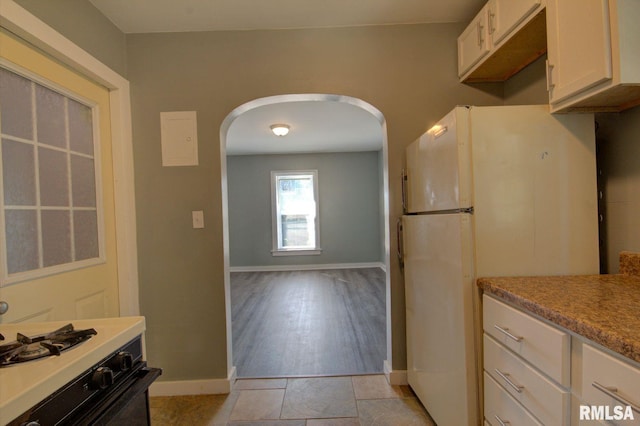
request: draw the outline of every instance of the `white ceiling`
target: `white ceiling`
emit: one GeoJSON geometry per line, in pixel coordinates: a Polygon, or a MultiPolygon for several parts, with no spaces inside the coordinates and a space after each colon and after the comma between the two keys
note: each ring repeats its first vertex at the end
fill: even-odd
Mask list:
{"type": "MultiPolygon", "coordinates": [[[[124,33],[244,30],[310,28],[423,23],[469,22],[487,0],[89,0],[124,33]]],[[[372,114],[357,106],[335,101],[317,100],[304,102],[285,102],[261,106],[244,112],[231,124],[227,138],[227,150],[228,154],[364,151],[381,149],[383,136],[380,123],[372,114]],[[275,123],[285,123],[291,125],[291,133],[285,137],[275,137],[268,127],[275,123]]]]}
{"type": "Polygon", "coordinates": [[[89,0],[124,33],[172,32],[193,31],[273,29],[374,25],[421,23],[468,22],[487,0],[89,0]]]}
{"type": "Polygon", "coordinates": [[[371,113],[358,106],[342,102],[322,100],[312,101],[291,101],[257,107],[242,114],[235,119],[229,128],[227,135],[227,154],[232,155],[287,153],[366,151],[376,151],[382,148],[383,137],[381,124],[371,113]],[[283,137],[275,136],[270,129],[270,124],[290,124],[290,133],[283,137]]]}

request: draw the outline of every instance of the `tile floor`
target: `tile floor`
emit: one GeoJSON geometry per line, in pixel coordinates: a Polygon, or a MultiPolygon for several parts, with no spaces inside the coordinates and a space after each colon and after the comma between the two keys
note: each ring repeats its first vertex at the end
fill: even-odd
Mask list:
{"type": "Polygon", "coordinates": [[[389,386],[384,375],[368,375],[364,376],[352,376],[276,379],[242,379],[237,381],[232,392],[227,395],[203,395],[150,398],[152,426],[197,425],[288,426],[386,426],[435,425],[408,386],[389,386]]]}

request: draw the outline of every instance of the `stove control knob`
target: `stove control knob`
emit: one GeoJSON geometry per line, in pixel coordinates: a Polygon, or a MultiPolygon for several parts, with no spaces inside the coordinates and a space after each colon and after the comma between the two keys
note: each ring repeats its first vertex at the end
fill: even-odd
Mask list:
{"type": "Polygon", "coordinates": [[[125,351],[121,351],[114,357],[111,364],[113,369],[117,371],[126,371],[130,370],[133,364],[133,355],[130,353],[125,351]]]}
{"type": "Polygon", "coordinates": [[[110,368],[106,367],[98,367],[94,372],[91,379],[91,385],[93,389],[98,389],[102,390],[112,385],[114,380],[113,372],[110,368]]]}

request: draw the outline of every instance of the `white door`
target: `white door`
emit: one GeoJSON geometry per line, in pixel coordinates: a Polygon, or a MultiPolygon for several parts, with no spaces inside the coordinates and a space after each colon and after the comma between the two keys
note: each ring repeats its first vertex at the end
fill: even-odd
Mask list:
{"type": "Polygon", "coordinates": [[[464,107],[458,107],[453,110],[417,140],[408,146],[406,152],[406,208],[409,213],[450,210],[471,206],[471,176],[470,153],[468,139],[468,109],[464,107]]]}
{"type": "Polygon", "coordinates": [[[550,0],[547,7],[548,71],[548,80],[551,103],[559,102],[583,90],[608,80],[612,79],[612,59],[611,32],[609,16],[609,0],[550,0]]]}
{"type": "Polygon", "coordinates": [[[476,425],[479,414],[476,353],[479,349],[476,345],[476,328],[481,328],[477,309],[477,290],[474,285],[472,262],[471,218],[469,214],[439,214],[427,215],[403,216],[404,277],[405,281],[407,334],[408,382],[437,424],[443,426],[476,425]]]}
{"type": "Polygon", "coordinates": [[[108,90],[95,84],[37,51],[12,35],[3,31],[0,35],[0,53],[3,85],[0,100],[0,128],[2,135],[0,155],[2,208],[0,212],[2,251],[0,266],[0,300],[7,302],[10,308],[0,319],[5,322],[65,320],[119,315],[117,260],[108,90]]]}

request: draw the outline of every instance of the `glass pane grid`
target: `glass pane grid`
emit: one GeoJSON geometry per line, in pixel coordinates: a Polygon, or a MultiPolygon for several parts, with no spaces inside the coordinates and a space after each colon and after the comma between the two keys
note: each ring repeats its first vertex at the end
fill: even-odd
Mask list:
{"type": "Polygon", "coordinates": [[[6,69],[0,68],[0,163],[2,170],[0,177],[0,199],[4,213],[4,237],[3,246],[6,256],[7,274],[15,274],[100,257],[99,242],[96,170],[94,154],[94,113],[92,108],[6,69]]]}

